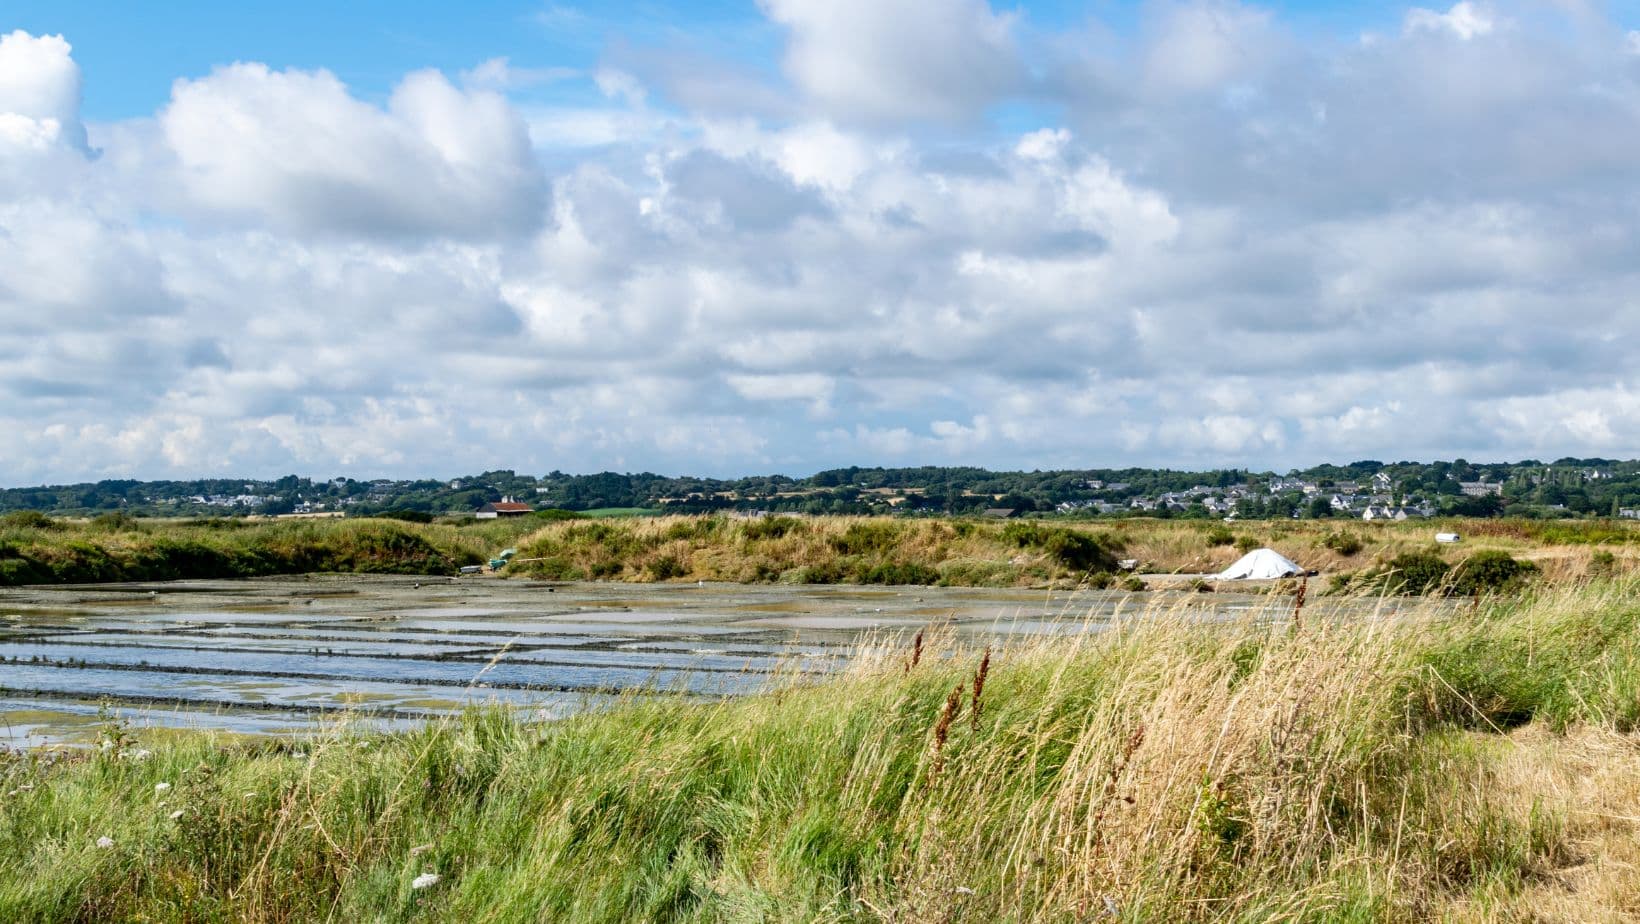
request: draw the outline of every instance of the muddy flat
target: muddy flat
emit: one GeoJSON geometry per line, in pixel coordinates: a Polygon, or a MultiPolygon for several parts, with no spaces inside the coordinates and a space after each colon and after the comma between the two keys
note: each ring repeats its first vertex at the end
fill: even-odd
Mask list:
{"type": "MultiPolygon", "coordinates": [[[[274,579],[0,589],[0,746],[79,743],[95,739],[104,714],[142,726],[211,728],[239,734],[291,734],[345,718],[392,728],[481,703],[498,703],[548,717],[596,707],[618,694],[660,692],[712,697],[762,690],[773,676],[817,677],[837,668],[861,640],[938,625],[972,637],[1095,631],[1114,615],[1144,609],[1146,594],[906,587],[557,583],[479,577],[313,576],[274,579]]],[[[1205,612],[1270,605],[1268,598],[1214,593],[1189,602],[1205,612]]]]}

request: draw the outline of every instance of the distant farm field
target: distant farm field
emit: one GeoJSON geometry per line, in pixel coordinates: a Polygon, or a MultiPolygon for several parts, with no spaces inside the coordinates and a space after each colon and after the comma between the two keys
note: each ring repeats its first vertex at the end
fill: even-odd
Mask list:
{"type": "Polygon", "coordinates": [[[638,507],[611,507],[607,508],[595,508],[579,512],[583,517],[600,518],[642,517],[659,515],[661,512],[655,509],[638,507]]]}

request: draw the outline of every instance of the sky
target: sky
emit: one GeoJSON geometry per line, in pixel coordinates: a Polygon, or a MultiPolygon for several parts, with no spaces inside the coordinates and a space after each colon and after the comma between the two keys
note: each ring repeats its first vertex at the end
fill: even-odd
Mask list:
{"type": "Polygon", "coordinates": [[[0,15],[0,484],[213,476],[440,477],[496,468],[718,475],[809,472],[844,465],[971,465],[1028,469],[1145,466],[1276,469],[1358,459],[1640,457],[1640,0],[1477,0],[1429,6],[1357,2],[862,0],[601,2],[115,3],[4,1],[0,15]]]}

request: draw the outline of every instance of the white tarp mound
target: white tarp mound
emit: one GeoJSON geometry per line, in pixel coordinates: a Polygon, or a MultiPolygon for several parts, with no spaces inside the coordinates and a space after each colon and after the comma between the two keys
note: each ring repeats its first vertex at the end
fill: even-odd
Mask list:
{"type": "Polygon", "coordinates": [[[1271,549],[1263,548],[1251,552],[1214,577],[1223,580],[1258,579],[1270,579],[1302,574],[1303,570],[1297,564],[1271,549]]]}

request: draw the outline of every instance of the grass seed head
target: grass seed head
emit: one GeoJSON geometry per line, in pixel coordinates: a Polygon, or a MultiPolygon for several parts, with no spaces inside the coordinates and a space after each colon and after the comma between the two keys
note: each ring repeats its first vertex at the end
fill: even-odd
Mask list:
{"type": "Polygon", "coordinates": [[[991,649],[988,645],[984,651],[980,664],[973,678],[970,717],[972,728],[977,732],[983,706],[983,693],[991,661],[991,649]]]}
{"type": "Polygon", "coordinates": [[[959,683],[947,697],[935,726],[932,746],[933,758],[930,775],[938,774],[943,765],[943,751],[952,725],[960,713],[965,684],[959,683]]]}

